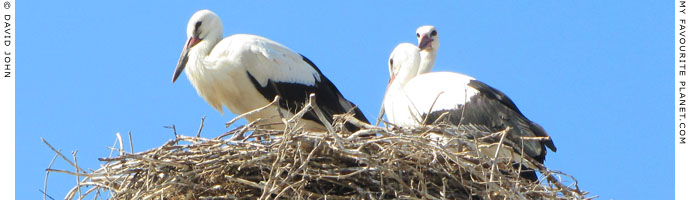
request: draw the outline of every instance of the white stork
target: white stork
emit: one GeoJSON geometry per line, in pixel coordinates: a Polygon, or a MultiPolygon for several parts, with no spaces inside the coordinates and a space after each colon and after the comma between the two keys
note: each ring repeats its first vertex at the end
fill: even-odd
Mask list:
{"type": "Polygon", "coordinates": [[[421,57],[419,71],[418,69],[418,74],[426,73],[431,71],[434,65],[440,43],[439,38],[438,32],[434,26],[428,25],[419,27],[416,31],[416,35],[418,43],[418,48],[421,49],[420,54],[421,57]]]}
{"type": "MultiPolygon", "coordinates": [[[[353,111],[358,119],[368,123],[367,119],[355,105],[344,98],[331,81],[324,76],[314,63],[302,55],[276,42],[260,36],[245,34],[236,34],[223,39],[223,27],[220,19],[214,12],[207,10],[200,10],[193,15],[187,25],[187,40],[172,78],[172,82],[175,82],[183,70],[199,95],[214,108],[223,114],[223,104],[232,112],[236,114],[242,114],[264,106],[270,103],[276,95],[281,95],[279,105],[282,113],[292,116],[301,109],[308,100],[309,94],[314,93],[316,97],[316,102],[331,123],[333,114],[340,114],[353,111]]],[[[273,108],[244,117],[250,122],[260,118],[264,119],[268,123],[280,124],[271,127],[279,130],[283,127],[277,109],[273,108]]],[[[304,115],[301,125],[306,129],[313,129],[324,130],[323,126],[313,111],[304,115]]],[[[348,123],[348,129],[352,131],[358,129],[348,123]]]]}
{"type": "MultiPolygon", "coordinates": [[[[510,98],[500,91],[481,82],[469,76],[452,72],[434,72],[417,75],[421,60],[418,47],[408,43],[402,43],[395,48],[391,55],[388,63],[391,77],[384,101],[384,108],[389,122],[401,126],[413,126],[430,124],[438,120],[443,121],[456,125],[471,124],[483,127],[493,132],[498,132],[510,127],[507,139],[511,140],[518,144],[524,144],[524,153],[542,164],[545,160],[546,152],[545,146],[555,152],[556,148],[549,136],[541,126],[531,121],[524,116],[510,98]],[[520,136],[535,137],[545,137],[545,140],[523,140],[520,136]],[[439,119],[444,114],[443,118],[439,119]]],[[[520,176],[536,181],[537,177],[535,171],[527,171],[520,176]]]]}

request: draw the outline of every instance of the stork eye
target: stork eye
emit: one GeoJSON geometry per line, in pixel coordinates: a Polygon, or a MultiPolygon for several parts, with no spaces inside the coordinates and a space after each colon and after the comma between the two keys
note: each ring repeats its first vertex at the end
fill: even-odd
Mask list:
{"type": "Polygon", "coordinates": [[[418,33],[416,35],[418,39],[420,36],[420,34],[418,33]]]}
{"type": "Polygon", "coordinates": [[[431,34],[431,36],[436,36],[437,35],[437,31],[435,30],[433,30],[431,34]]]}
{"type": "Polygon", "coordinates": [[[389,59],[389,65],[391,65],[392,67],[393,63],[393,59],[389,59]]]}
{"type": "Polygon", "coordinates": [[[202,23],[203,22],[199,21],[195,23],[195,30],[199,28],[202,23]]]}

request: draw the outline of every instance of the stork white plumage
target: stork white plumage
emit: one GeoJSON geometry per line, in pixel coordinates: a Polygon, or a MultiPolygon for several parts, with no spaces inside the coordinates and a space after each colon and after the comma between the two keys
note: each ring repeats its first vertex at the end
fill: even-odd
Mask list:
{"type": "Polygon", "coordinates": [[[419,112],[415,115],[410,113],[407,108],[411,102],[399,100],[408,98],[403,90],[406,83],[417,75],[417,69],[419,68],[420,60],[419,50],[415,45],[408,43],[400,43],[393,51],[390,56],[388,64],[390,77],[383,103],[383,113],[385,112],[388,121],[394,124],[402,126],[414,126],[422,123],[415,122],[415,117],[419,117],[419,112]],[[398,112],[405,112],[403,113],[396,113],[398,112]]]}
{"type": "Polygon", "coordinates": [[[419,27],[416,31],[416,35],[418,42],[418,48],[421,49],[420,54],[421,58],[420,62],[420,66],[418,70],[418,74],[426,73],[431,71],[434,65],[440,43],[437,29],[433,26],[429,25],[419,27]]]}
{"type": "MultiPolygon", "coordinates": [[[[172,82],[175,82],[183,70],[199,95],[214,108],[223,114],[223,104],[232,112],[238,114],[245,113],[264,106],[270,103],[276,95],[280,95],[281,99],[279,105],[281,112],[289,117],[301,109],[311,93],[316,94],[316,102],[330,121],[333,115],[353,111],[357,119],[369,123],[361,111],[352,103],[344,98],[335,86],[320,71],[309,59],[278,43],[260,36],[245,34],[236,34],[223,39],[223,28],[220,18],[210,10],[200,10],[193,15],[187,25],[187,40],[172,78],[172,82]]],[[[276,123],[272,128],[282,129],[283,125],[276,109],[266,109],[245,117],[249,122],[260,118],[264,119],[267,124],[276,123]]],[[[313,111],[304,115],[301,125],[306,129],[325,129],[313,111]]],[[[356,131],[356,127],[349,125],[348,129],[356,131]]]]}
{"type": "MultiPolygon", "coordinates": [[[[523,115],[510,98],[500,91],[485,84],[467,75],[451,72],[434,72],[417,75],[421,60],[418,47],[408,43],[404,43],[397,46],[391,54],[389,61],[389,69],[392,75],[384,100],[384,109],[389,122],[401,126],[414,126],[430,124],[436,121],[444,121],[451,124],[458,125],[470,124],[483,127],[489,131],[496,132],[510,128],[507,138],[518,144],[524,144],[524,153],[543,164],[546,154],[545,146],[555,152],[556,148],[549,136],[541,126],[529,120],[523,115]],[[544,137],[546,140],[522,140],[526,137],[544,137]]],[[[520,175],[531,180],[537,180],[536,172],[528,171],[520,175]]]]}

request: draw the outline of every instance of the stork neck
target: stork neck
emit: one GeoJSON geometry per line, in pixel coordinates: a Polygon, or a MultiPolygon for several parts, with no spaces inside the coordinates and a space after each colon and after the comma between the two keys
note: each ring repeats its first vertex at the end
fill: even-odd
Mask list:
{"type": "Polygon", "coordinates": [[[421,59],[419,68],[417,74],[421,74],[430,72],[432,69],[434,65],[436,57],[436,51],[434,50],[424,50],[420,52],[421,59]]]}
{"type": "Polygon", "coordinates": [[[396,74],[395,78],[391,84],[390,88],[391,87],[394,88],[398,88],[402,87],[413,78],[417,75],[417,71],[413,69],[411,70],[405,70],[405,68],[402,68],[401,71],[396,74]]]}
{"type": "Polygon", "coordinates": [[[197,92],[199,92],[199,87],[196,86],[203,83],[205,79],[202,77],[205,71],[212,65],[207,59],[210,53],[219,40],[215,39],[208,38],[201,41],[190,50],[189,55],[188,53],[189,59],[185,71],[186,74],[191,83],[197,88],[197,92]]]}
{"type": "Polygon", "coordinates": [[[191,49],[191,51],[189,54],[190,63],[188,64],[188,68],[194,68],[203,67],[204,63],[204,61],[208,56],[220,39],[218,39],[214,37],[210,37],[201,41],[191,49]]]}

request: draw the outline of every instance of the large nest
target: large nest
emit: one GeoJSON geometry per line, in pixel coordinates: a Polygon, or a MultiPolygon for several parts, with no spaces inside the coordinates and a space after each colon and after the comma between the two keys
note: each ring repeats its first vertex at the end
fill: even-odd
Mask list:
{"type": "MultiPolygon", "coordinates": [[[[128,152],[120,144],[118,156],[98,159],[105,162],[100,169],[88,172],[81,169],[68,159],[64,159],[75,167],[75,171],[48,169],[48,171],[68,173],[77,176],[81,181],[67,194],[66,199],[81,198],[90,193],[108,191],[113,199],[305,199],[310,198],[349,199],[387,199],[394,198],[417,199],[590,199],[585,192],[580,190],[575,179],[561,172],[550,170],[530,159],[521,161],[537,166],[543,175],[539,182],[532,182],[518,177],[519,170],[528,170],[512,167],[515,159],[497,153],[493,156],[486,156],[485,147],[496,147],[500,149],[514,149],[516,145],[501,139],[506,131],[495,133],[484,132],[482,127],[438,125],[413,128],[389,127],[385,128],[359,123],[348,115],[338,116],[328,131],[319,132],[305,131],[297,127],[299,115],[285,120],[286,130],[269,130],[262,128],[259,121],[250,123],[212,139],[195,136],[185,136],[176,134],[174,139],[157,148],[138,153],[128,152]],[[353,122],[362,128],[359,132],[349,133],[342,128],[345,121],[353,122]]],[[[315,106],[306,106],[304,111],[315,106]]]]}

